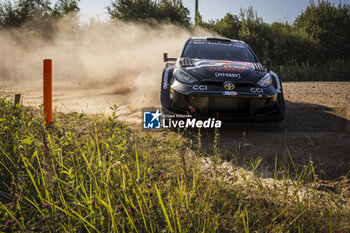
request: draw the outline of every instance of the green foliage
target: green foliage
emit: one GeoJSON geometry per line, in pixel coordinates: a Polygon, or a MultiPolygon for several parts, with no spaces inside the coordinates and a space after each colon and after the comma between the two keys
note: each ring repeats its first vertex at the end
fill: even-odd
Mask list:
{"type": "Polygon", "coordinates": [[[53,5],[50,0],[18,0],[13,3],[9,1],[4,3],[0,3],[0,25],[7,28],[16,27],[21,27],[24,23],[28,23],[37,27],[50,25],[53,21],[62,16],[70,13],[79,11],[78,4],[78,0],[60,0],[53,5]]]}
{"type": "Polygon", "coordinates": [[[312,65],[308,62],[299,64],[287,65],[277,65],[272,67],[272,70],[278,74],[280,78],[284,81],[350,81],[350,60],[335,60],[333,61],[329,61],[325,63],[321,64],[316,64],[312,65]]]}
{"type": "Polygon", "coordinates": [[[295,30],[305,30],[306,33],[319,42],[319,47],[318,56],[322,59],[345,59],[349,58],[350,50],[350,5],[340,4],[337,6],[327,1],[319,0],[317,5],[312,2],[296,19],[294,24],[295,30]]]}
{"type": "MultiPolygon", "coordinates": [[[[324,67],[329,63],[336,63],[340,60],[350,60],[350,5],[346,4],[335,6],[327,1],[319,1],[317,4],[311,3],[301,15],[297,17],[293,25],[287,22],[283,23],[278,23],[266,24],[250,6],[247,10],[241,10],[240,16],[228,14],[223,18],[217,21],[201,22],[201,26],[213,30],[226,37],[241,40],[247,42],[252,48],[263,63],[270,57],[275,68],[278,66],[289,67],[300,67],[305,67],[305,64],[314,70],[318,67],[324,67]]],[[[343,75],[335,70],[334,77],[329,80],[337,79],[344,80],[343,75]]],[[[330,75],[324,74],[323,78],[330,75]]],[[[349,64],[346,61],[341,64],[349,64]]]]}
{"type": "Polygon", "coordinates": [[[58,0],[57,4],[56,2],[52,13],[55,17],[61,17],[68,14],[73,13],[75,13],[79,11],[78,2],[81,0],[58,0]]]}
{"type": "Polygon", "coordinates": [[[158,17],[156,17],[162,21],[177,24],[188,27],[190,26],[190,23],[189,10],[183,6],[183,4],[181,0],[162,0],[158,5],[158,17]]]}
{"type": "Polygon", "coordinates": [[[135,21],[144,22],[148,20],[155,20],[159,22],[165,22],[177,24],[182,25],[187,27],[190,26],[189,10],[183,6],[182,0],[163,0],[159,1],[147,0],[116,0],[112,1],[111,5],[107,7],[107,11],[112,19],[118,19],[126,21],[135,21]]]}
{"type": "MultiPolygon", "coordinates": [[[[225,37],[242,40],[248,43],[255,52],[262,63],[266,62],[268,58],[272,59],[272,66],[278,70],[288,70],[288,74],[281,74],[289,80],[302,74],[306,74],[302,80],[315,80],[306,72],[306,67],[313,69],[311,73],[317,70],[326,72],[316,76],[323,81],[326,76],[334,80],[345,80],[344,72],[340,70],[347,70],[346,66],[338,70],[334,70],[333,79],[323,67],[332,67],[328,64],[340,64],[347,65],[350,58],[350,4],[335,4],[323,0],[316,3],[311,1],[309,5],[296,19],[294,23],[286,23],[275,22],[271,24],[265,23],[251,6],[246,10],[241,9],[240,16],[228,13],[221,19],[215,21],[203,22],[201,15],[197,14],[195,20],[195,25],[210,29],[225,37]],[[303,70],[303,72],[293,74],[293,70],[303,70]]],[[[0,27],[12,28],[20,27],[24,24],[28,27],[49,38],[54,30],[53,22],[64,15],[78,11],[78,0],[57,0],[54,5],[51,0],[17,0],[0,3],[0,27]]],[[[134,21],[144,23],[156,22],[165,23],[171,23],[191,27],[188,9],[184,7],[181,0],[113,0],[107,10],[112,19],[116,18],[125,21],[134,21]]]]}
{"type": "Polygon", "coordinates": [[[270,35],[271,45],[263,58],[263,61],[270,57],[274,62],[274,64],[282,65],[299,64],[307,62],[317,63],[318,58],[317,54],[318,50],[318,45],[317,41],[313,39],[305,33],[296,30],[290,25],[286,23],[274,23],[270,25],[270,35]]]}
{"type": "Polygon", "coordinates": [[[250,7],[245,11],[241,10],[242,25],[238,33],[239,39],[244,41],[250,45],[253,49],[257,56],[264,59],[268,57],[269,51],[272,46],[271,30],[268,24],[264,23],[262,19],[258,17],[256,12],[252,9],[254,8],[250,7]]]}
{"type": "Polygon", "coordinates": [[[111,18],[121,19],[127,21],[139,20],[140,21],[154,17],[156,14],[156,3],[152,1],[148,0],[119,0],[117,1],[112,1],[111,6],[107,7],[108,14],[109,12],[111,18]]]}
{"type": "Polygon", "coordinates": [[[222,35],[225,35],[225,37],[232,38],[237,38],[239,37],[238,33],[242,25],[242,23],[239,19],[239,17],[230,13],[227,13],[225,17],[219,20],[213,21],[212,20],[207,23],[202,21],[200,15],[199,24],[201,26],[217,32],[222,35]]]}
{"type": "MultiPolygon", "coordinates": [[[[299,168],[293,164],[295,180],[290,180],[293,173],[276,167],[274,185],[265,184],[256,174],[263,159],[251,161],[251,172],[233,167],[230,177],[226,177],[229,167],[223,167],[220,158],[222,153],[216,145],[211,156],[200,149],[195,153],[187,148],[188,143],[176,134],[168,131],[160,131],[150,134],[129,127],[117,121],[115,116],[107,117],[92,117],[81,114],[55,114],[55,123],[49,127],[45,126],[38,110],[28,110],[18,105],[14,108],[10,102],[0,99],[0,232],[199,232],[327,232],[330,228],[334,231],[348,232],[350,228],[347,220],[350,212],[349,207],[340,193],[330,195],[322,190],[322,195],[311,185],[315,180],[312,165],[299,168]],[[310,186],[304,186],[306,182],[311,182],[310,186]]],[[[214,144],[217,145],[219,132],[215,132],[214,144]]],[[[113,106],[112,110],[115,114],[119,106],[113,106]]]]}

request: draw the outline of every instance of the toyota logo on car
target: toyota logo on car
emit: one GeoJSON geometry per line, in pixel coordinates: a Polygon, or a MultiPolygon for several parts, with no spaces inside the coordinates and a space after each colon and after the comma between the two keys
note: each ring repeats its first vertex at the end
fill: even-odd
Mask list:
{"type": "Polygon", "coordinates": [[[228,81],[224,83],[224,87],[226,90],[230,90],[229,91],[234,89],[235,87],[235,85],[230,81],[228,81]]]}

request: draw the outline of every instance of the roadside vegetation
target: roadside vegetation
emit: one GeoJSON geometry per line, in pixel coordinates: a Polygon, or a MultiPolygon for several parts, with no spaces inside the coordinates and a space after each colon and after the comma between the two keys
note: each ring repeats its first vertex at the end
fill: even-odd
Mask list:
{"type": "Polygon", "coordinates": [[[308,232],[350,232],[350,194],[345,192],[334,192],[318,188],[319,179],[316,174],[312,163],[299,168],[287,169],[276,165],[273,179],[266,180],[257,175],[261,159],[253,160],[245,170],[234,163],[234,153],[230,162],[223,162],[222,153],[218,146],[219,131],[215,132],[214,145],[210,153],[202,150],[200,141],[182,138],[178,133],[170,131],[144,132],[135,127],[127,126],[118,120],[117,106],[112,107],[112,116],[87,116],[83,114],[55,114],[54,124],[46,128],[40,115],[40,109],[26,108],[19,106],[13,107],[9,101],[0,99],[0,231],[9,232],[19,231],[58,232],[308,232]]]}
{"type": "MultiPolygon", "coordinates": [[[[154,27],[160,24],[176,24],[192,30],[196,27],[201,27],[217,33],[222,36],[247,42],[256,53],[262,63],[266,64],[268,59],[272,60],[272,69],[278,73],[284,81],[349,81],[350,65],[350,5],[341,3],[336,5],[324,0],[311,1],[305,10],[292,22],[274,22],[270,24],[265,22],[252,7],[241,9],[239,16],[228,12],[222,19],[203,21],[201,15],[197,14],[193,22],[190,17],[190,12],[183,4],[181,0],[163,0],[159,1],[149,0],[114,0],[105,8],[112,20],[145,24],[150,24],[154,27]]],[[[0,4],[0,30],[14,30],[20,28],[28,28],[48,39],[55,33],[54,22],[66,15],[78,18],[79,6],[79,0],[61,0],[57,1],[43,0],[19,0],[14,2],[6,1],[0,4]]]]}
{"type": "Polygon", "coordinates": [[[335,5],[327,1],[319,1],[315,3],[311,0],[309,6],[296,18],[294,22],[274,22],[270,24],[264,22],[257,12],[251,7],[246,10],[242,10],[239,16],[228,13],[224,18],[215,21],[203,22],[199,19],[199,24],[203,27],[208,28],[230,38],[237,38],[249,44],[256,53],[261,62],[265,64],[269,57],[272,61],[272,70],[279,72],[283,80],[294,81],[332,81],[341,80],[348,81],[350,76],[342,74],[344,70],[348,74],[350,67],[349,59],[350,55],[350,4],[344,4],[335,5]],[[334,72],[330,77],[329,73],[330,69],[334,72]],[[335,67],[339,68],[339,64],[341,67],[339,73],[335,67]],[[286,70],[289,71],[287,73],[281,72],[286,70]],[[314,76],[316,69],[318,72],[314,76]]]}

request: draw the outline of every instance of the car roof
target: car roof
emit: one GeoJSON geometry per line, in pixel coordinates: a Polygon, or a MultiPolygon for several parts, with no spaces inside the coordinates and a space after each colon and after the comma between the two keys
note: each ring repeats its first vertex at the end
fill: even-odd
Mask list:
{"type": "Polygon", "coordinates": [[[233,42],[239,43],[246,44],[245,42],[239,40],[229,39],[231,38],[219,37],[190,37],[189,40],[195,39],[210,40],[223,40],[233,42]]]}

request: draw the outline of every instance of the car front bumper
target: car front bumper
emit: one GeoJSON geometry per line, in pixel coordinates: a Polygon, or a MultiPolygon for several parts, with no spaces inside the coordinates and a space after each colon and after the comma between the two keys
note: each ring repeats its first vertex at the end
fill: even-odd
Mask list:
{"type": "Polygon", "coordinates": [[[215,117],[231,119],[236,118],[248,119],[249,118],[265,118],[276,113],[276,107],[277,93],[275,89],[271,86],[263,89],[252,85],[248,86],[248,85],[238,87],[231,91],[225,91],[221,86],[200,85],[201,89],[198,85],[189,85],[183,84],[175,80],[170,89],[170,104],[167,109],[163,109],[167,112],[174,114],[190,114],[199,117],[215,117]]]}

